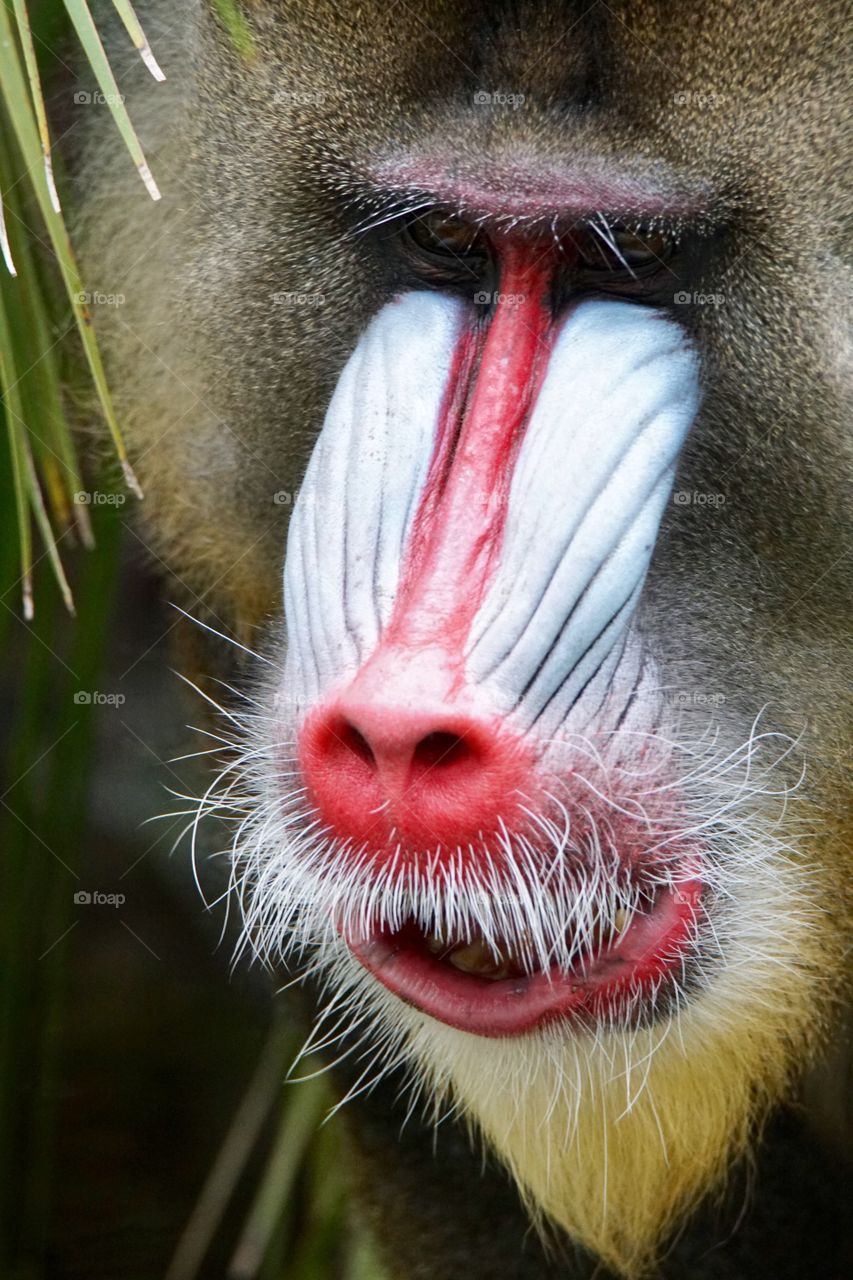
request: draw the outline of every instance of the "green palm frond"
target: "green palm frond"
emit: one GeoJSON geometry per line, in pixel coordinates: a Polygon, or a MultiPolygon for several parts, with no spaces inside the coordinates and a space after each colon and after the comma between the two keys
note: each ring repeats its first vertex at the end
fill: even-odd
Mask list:
{"type": "MultiPolygon", "coordinates": [[[[69,609],[73,604],[60,557],[60,543],[74,530],[85,545],[91,545],[91,531],[84,507],[74,502],[74,495],[81,490],[80,470],[70,429],[58,357],[54,296],[63,297],[80,341],[90,377],[129,489],[142,496],[127,456],[87,305],[83,283],[62,215],[53,166],[50,134],[33,30],[25,0],[0,0],[0,252],[0,392],[11,459],[20,553],[20,579],[24,616],[32,617],[33,520],[69,609]],[[33,243],[46,239],[52,251],[57,280],[48,280],[32,253],[33,243]]],[[[127,112],[86,0],[64,0],[64,9],[90,63],[104,98],[151,199],[159,199],[159,192],[127,112]]],[[[155,79],[164,78],[128,0],[114,0],[129,35],[155,79]]]]}

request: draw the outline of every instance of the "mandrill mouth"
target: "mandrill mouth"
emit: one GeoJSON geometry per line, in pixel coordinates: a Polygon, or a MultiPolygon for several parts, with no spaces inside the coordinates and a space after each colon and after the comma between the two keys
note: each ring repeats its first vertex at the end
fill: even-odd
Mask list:
{"type": "Polygon", "coordinates": [[[490,946],[480,931],[459,939],[446,939],[424,931],[412,920],[396,931],[380,930],[362,938],[346,937],[350,950],[371,975],[402,1000],[440,1021],[462,1031],[486,1037],[517,1036],[557,1020],[587,1016],[595,1020],[623,1018],[629,1010],[637,1010],[682,969],[695,932],[702,887],[698,877],[671,887],[659,887],[651,903],[630,913],[620,911],[606,935],[601,931],[570,967],[532,968],[514,949],[490,946]]]}

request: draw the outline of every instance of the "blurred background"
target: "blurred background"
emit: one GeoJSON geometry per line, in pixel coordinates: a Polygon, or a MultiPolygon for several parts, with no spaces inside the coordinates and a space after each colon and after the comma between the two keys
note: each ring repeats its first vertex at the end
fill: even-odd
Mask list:
{"type": "MultiPolygon", "coordinates": [[[[0,808],[0,1274],[3,1280],[240,1278],[377,1280],[378,1266],[347,1213],[340,1122],[323,1123],[331,1104],[326,1078],[284,1083],[304,1034],[278,990],[285,977],[230,963],[233,945],[220,905],[206,906],[193,875],[181,794],[200,795],[199,765],[178,758],[206,746],[188,727],[203,720],[202,703],[175,675],[174,634],[179,621],[133,521],[134,500],[113,451],[80,443],[105,433],[112,414],[61,218],[52,200],[41,99],[55,76],[69,73],[90,20],[86,0],[0,0],[0,192],[3,204],[0,273],[0,808]]],[[[208,903],[221,893],[223,862],[201,856],[198,875],[208,903]]],[[[134,36],[130,5],[115,5],[134,36]]]]}

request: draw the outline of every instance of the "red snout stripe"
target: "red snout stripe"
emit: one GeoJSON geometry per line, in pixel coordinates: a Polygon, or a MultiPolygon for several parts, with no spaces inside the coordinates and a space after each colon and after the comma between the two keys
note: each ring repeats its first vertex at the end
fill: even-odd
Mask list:
{"type": "Polygon", "coordinates": [[[461,658],[464,643],[498,560],[505,523],[513,467],[523,433],[544,376],[553,340],[553,319],[548,297],[554,262],[538,246],[509,243],[504,248],[500,293],[485,331],[472,327],[461,338],[442,409],[431,467],[404,557],[399,594],[382,643],[405,647],[434,645],[461,658]]]}
{"type": "Polygon", "coordinates": [[[480,702],[480,694],[465,681],[465,652],[471,626],[500,558],[513,468],[523,434],[547,367],[554,325],[548,292],[554,263],[530,246],[509,245],[506,251],[501,290],[486,326],[475,317],[459,339],[437,427],[427,478],[401,565],[400,584],[390,618],[375,649],[351,682],[307,717],[300,735],[300,763],[310,798],[330,828],[358,848],[370,846],[376,859],[440,849],[443,856],[494,836],[499,818],[511,828],[521,821],[520,796],[532,800],[537,792],[533,751],[480,702]]]}

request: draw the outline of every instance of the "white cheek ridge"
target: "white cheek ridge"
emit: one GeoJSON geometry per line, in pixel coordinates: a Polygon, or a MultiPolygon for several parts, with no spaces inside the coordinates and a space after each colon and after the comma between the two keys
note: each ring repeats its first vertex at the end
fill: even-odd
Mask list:
{"type": "MultiPolygon", "coordinates": [[[[670,471],[655,491],[660,500],[648,502],[613,551],[594,572],[594,590],[588,586],[573,607],[569,623],[564,623],[558,592],[561,578],[575,574],[575,565],[564,560],[550,588],[557,596],[548,616],[556,623],[556,633],[550,637],[536,635],[531,649],[534,660],[550,638],[551,646],[519,708],[527,722],[540,722],[547,711],[559,724],[624,638],[642,589],[650,550],[653,546],[662,508],[671,489],[672,475],[670,471]]],[[[523,678],[530,666],[517,660],[507,664],[510,674],[501,673],[504,679],[523,678]]]]}
{"type": "Polygon", "coordinates": [[[550,359],[549,370],[524,437],[510,492],[505,539],[499,570],[474,623],[468,657],[468,672],[474,683],[492,685],[508,706],[523,700],[524,718],[531,724],[557,701],[563,715],[625,635],[640,593],[674,477],[677,457],[699,405],[698,362],[679,327],[659,313],[623,302],[593,301],[582,303],[565,324],[550,359]]]}
{"type": "Polygon", "coordinates": [[[392,609],[404,551],[433,454],[439,417],[462,321],[462,303],[433,293],[411,293],[385,306],[371,322],[340,377],[306,473],[290,524],[284,575],[285,610],[289,644],[284,684],[296,705],[313,704],[330,684],[355,670],[375,646],[392,609]]]}

